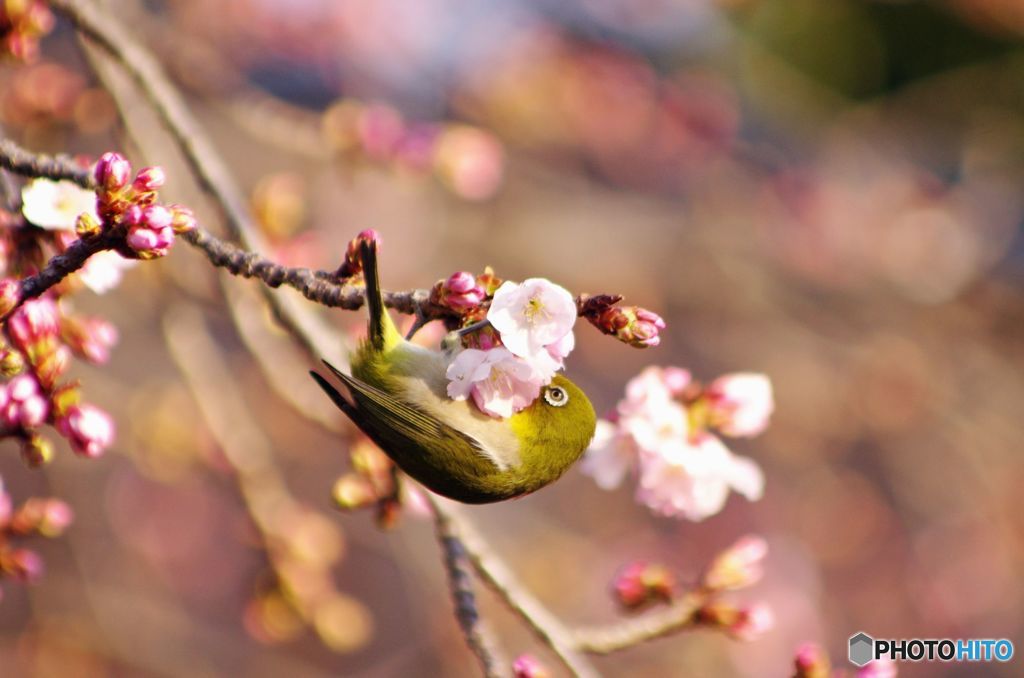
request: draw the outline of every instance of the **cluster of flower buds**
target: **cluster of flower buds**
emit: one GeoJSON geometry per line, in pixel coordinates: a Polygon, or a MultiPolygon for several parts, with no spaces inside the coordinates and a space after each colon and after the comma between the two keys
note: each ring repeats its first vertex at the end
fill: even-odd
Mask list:
{"type": "Polygon", "coordinates": [[[49,296],[28,300],[11,311],[9,291],[18,287],[17,281],[3,278],[0,282],[0,296],[9,314],[6,319],[6,334],[12,343],[0,346],[0,373],[10,379],[0,385],[0,423],[4,435],[15,435],[23,440],[23,458],[34,467],[52,459],[52,445],[34,430],[46,422],[52,423],[60,434],[66,438],[77,453],[90,457],[98,456],[112,443],[113,424],[109,416],[94,406],[79,403],[80,393],[75,385],[58,386],[58,381],[67,369],[72,351],[92,362],[104,362],[117,338],[113,326],[100,319],[66,316],[56,301],[49,296]]]}
{"type": "Polygon", "coordinates": [[[697,522],[722,510],[731,489],[751,500],[759,499],[763,491],[764,479],[760,468],[752,460],[733,454],[716,434],[731,436],[754,436],[765,429],[773,408],[772,385],[765,375],[745,373],[724,375],[706,387],[692,379],[689,371],[676,367],[649,367],[627,384],[625,395],[610,416],[599,421],[593,442],[584,459],[582,467],[604,490],[617,487],[628,473],[635,472],[638,477],[637,500],[663,516],[681,516],[697,522]]]}
{"type": "Polygon", "coordinates": [[[634,306],[626,307],[616,306],[622,297],[608,295],[581,296],[581,315],[586,318],[603,333],[611,335],[623,342],[639,348],[648,348],[660,345],[660,333],[666,326],[665,321],[657,314],[646,309],[634,306]]]}
{"type": "Polygon", "coordinates": [[[514,660],[512,668],[514,678],[551,678],[552,674],[542,663],[530,654],[524,654],[519,656],[514,660]]]}
{"type": "Polygon", "coordinates": [[[331,494],[337,506],[346,511],[375,507],[378,525],[388,529],[396,524],[404,506],[417,515],[430,515],[430,509],[420,491],[407,481],[400,482],[395,465],[384,453],[367,439],[361,437],[349,450],[352,471],[337,479],[331,494]]]}
{"type": "Polygon", "coordinates": [[[5,348],[11,367],[9,374],[20,372],[21,367],[26,365],[45,389],[53,388],[70,364],[70,350],[60,340],[59,333],[61,313],[55,301],[47,296],[26,301],[12,312],[7,319],[7,334],[13,345],[5,348]]]}
{"type": "Polygon", "coordinates": [[[24,583],[31,583],[38,579],[43,571],[43,559],[34,551],[20,546],[16,543],[36,536],[50,538],[60,536],[73,520],[72,510],[65,502],[56,499],[32,498],[15,508],[12,497],[6,492],[0,479],[0,578],[7,578],[24,583]]]}
{"type": "Polygon", "coordinates": [[[166,255],[173,244],[175,235],[193,230],[197,225],[194,215],[188,208],[178,205],[165,206],[157,203],[157,191],[165,182],[164,171],[157,166],[141,169],[132,181],[132,165],[120,154],[109,152],[101,156],[94,169],[96,183],[98,222],[88,213],[81,214],[75,228],[80,237],[91,237],[118,229],[124,232],[124,244],[118,246],[118,252],[123,256],[140,259],[151,259],[166,255]]]}
{"type": "Polygon", "coordinates": [[[376,103],[367,104],[351,100],[343,100],[330,107],[324,117],[324,129],[327,139],[338,152],[359,157],[372,162],[383,163],[419,172],[432,172],[448,188],[458,196],[468,200],[483,200],[493,196],[500,186],[504,171],[504,152],[500,142],[488,132],[463,124],[428,124],[407,122],[397,110],[387,105],[376,103]]]}
{"type": "Polygon", "coordinates": [[[652,603],[668,603],[677,595],[678,583],[675,575],[666,565],[644,561],[634,561],[623,568],[613,579],[612,589],[615,600],[623,608],[631,611],[640,609],[652,603]]]}
{"type": "MultiPolygon", "coordinates": [[[[761,564],[767,552],[767,545],[761,537],[749,536],[741,539],[713,559],[698,584],[693,590],[703,596],[704,603],[697,612],[694,621],[699,624],[722,628],[734,637],[746,640],[753,639],[772,627],[774,621],[770,608],[760,603],[741,607],[719,600],[719,594],[750,586],[761,578],[761,564]]],[[[616,602],[625,610],[636,611],[653,604],[670,603],[681,595],[679,582],[672,570],[662,564],[639,560],[630,563],[620,570],[612,581],[612,593],[616,602]]]]}
{"type": "Polygon", "coordinates": [[[38,55],[40,38],[52,30],[54,23],[54,17],[44,0],[0,0],[0,53],[8,54],[22,61],[33,61],[38,55]]]}

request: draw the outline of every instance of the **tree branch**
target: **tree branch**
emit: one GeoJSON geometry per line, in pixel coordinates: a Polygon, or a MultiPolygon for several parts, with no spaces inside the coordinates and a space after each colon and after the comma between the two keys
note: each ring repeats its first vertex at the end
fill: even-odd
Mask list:
{"type": "Polygon", "coordinates": [[[68,155],[49,156],[44,154],[38,154],[25,150],[9,139],[0,139],[0,166],[19,175],[34,177],[41,177],[53,180],[70,180],[86,188],[94,188],[94,181],[90,169],[79,165],[68,155]]]}
{"type": "Polygon", "coordinates": [[[476,604],[476,600],[470,571],[471,563],[463,543],[459,537],[456,527],[448,516],[443,513],[435,511],[435,525],[437,537],[441,548],[456,615],[468,646],[480,662],[482,671],[487,678],[502,678],[509,675],[507,662],[496,655],[494,641],[483,627],[476,604]]]}

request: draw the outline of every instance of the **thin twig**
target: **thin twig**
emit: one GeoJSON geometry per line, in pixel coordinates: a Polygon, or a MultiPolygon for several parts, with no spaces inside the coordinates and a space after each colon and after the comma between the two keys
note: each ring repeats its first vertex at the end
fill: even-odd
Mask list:
{"type": "Polygon", "coordinates": [[[706,592],[695,590],[684,594],[675,600],[666,608],[650,612],[638,617],[625,620],[607,626],[577,628],[572,631],[572,643],[577,650],[591,654],[605,655],[690,628],[694,628],[699,625],[698,611],[709,601],[709,596],[706,592]]]}
{"type": "Polygon", "coordinates": [[[456,614],[467,644],[480,663],[484,675],[488,678],[501,678],[509,675],[507,662],[497,656],[494,640],[483,626],[477,607],[470,570],[472,564],[458,533],[458,529],[446,515],[435,511],[435,525],[437,537],[442,550],[444,562],[456,614]]]}

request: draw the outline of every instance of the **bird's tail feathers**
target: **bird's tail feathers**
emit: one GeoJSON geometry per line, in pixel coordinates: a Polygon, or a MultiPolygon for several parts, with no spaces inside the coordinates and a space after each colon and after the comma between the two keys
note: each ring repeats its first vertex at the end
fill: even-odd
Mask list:
{"type": "Polygon", "coordinates": [[[368,312],[368,340],[375,349],[380,351],[397,342],[401,337],[386,310],[382,295],[379,276],[377,242],[373,240],[363,240],[360,245],[360,253],[365,283],[365,293],[368,312]]]}

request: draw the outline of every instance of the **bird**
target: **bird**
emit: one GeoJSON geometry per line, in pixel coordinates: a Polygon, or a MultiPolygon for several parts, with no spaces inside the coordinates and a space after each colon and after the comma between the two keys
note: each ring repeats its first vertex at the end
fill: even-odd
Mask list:
{"type": "Polygon", "coordinates": [[[324,361],[328,369],[349,391],[348,399],[316,370],[309,373],[343,413],[408,475],[435,493],[466,504],[491,503],[524,496],[554,482],[583,455],[593,437],[597,419],[594,408],[585,393],[564,375],[555,375],[531,405],[507,418],[485,416],[471,401],[448,398],[446,370],[454,356],[459,336],[451,334],[442,345],[448,350],[433,350],[410,343],[401,335],[384,306],[379,279],[377,241],[362,241],[359,252],[364,275],[368,326],[367,336],[350,356],[351,374],[346,374],[324,361]]]}

